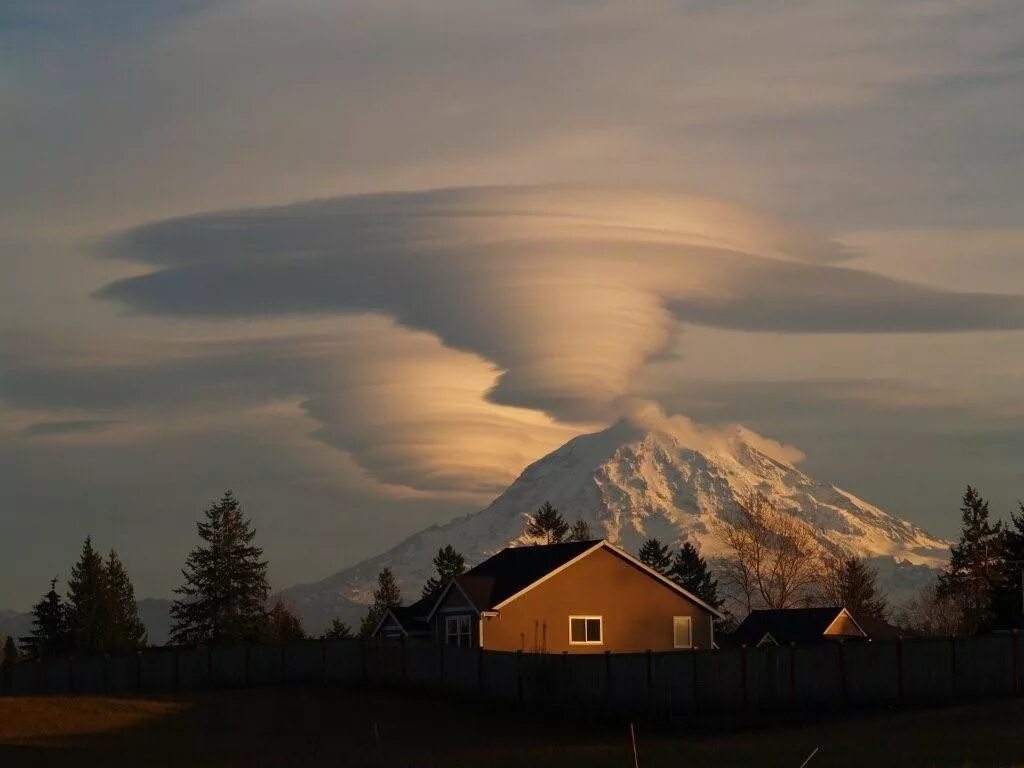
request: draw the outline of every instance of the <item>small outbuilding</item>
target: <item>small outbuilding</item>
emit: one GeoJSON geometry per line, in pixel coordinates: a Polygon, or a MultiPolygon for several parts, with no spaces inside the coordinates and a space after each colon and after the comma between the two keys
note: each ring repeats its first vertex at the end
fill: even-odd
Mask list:
{"type": "Polygon", "coordinates": [[[856,618],[844,606],[827,607],[753,610],[730,636],[733,644],[761,647],[775,645],[810,644],[834,641],[860,641],[897,638],[900,631],[882,620],[865,617],[856,618]]]}

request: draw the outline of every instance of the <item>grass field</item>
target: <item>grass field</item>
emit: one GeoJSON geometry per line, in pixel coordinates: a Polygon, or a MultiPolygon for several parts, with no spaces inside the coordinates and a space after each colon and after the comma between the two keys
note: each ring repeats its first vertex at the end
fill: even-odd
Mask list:
{"type": "MultiPolygon", "coordinates": [[[[65,697],[0,699],[0,767],[108,765],[112,768],[152,766],[441,766],[559,766],[632,766],[627,724],[591,726],[553,722],[539,717],[478,708],[431,698],[376,692],[348,692],[335,689],[263,689],[148,698],[65,697]]],[[[640,766],[694,766],[798,766],[816,746],[820,750],[808,766],[989,766],[1024,765],[1024,701],[1001,701],[956,708],[880,713],[759,728],[691,727],[676,733],[638,731],[640,766]]]]}

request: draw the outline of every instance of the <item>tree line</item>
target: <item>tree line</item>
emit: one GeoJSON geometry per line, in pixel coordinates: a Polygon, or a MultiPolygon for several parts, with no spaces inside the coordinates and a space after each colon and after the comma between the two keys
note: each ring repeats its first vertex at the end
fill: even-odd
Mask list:
{"type": "MultiPolygon", "coordinates": [[[[715,562],[718,579],[692,542],[684,542],[677,551],[653,537],[643,542],[637,554],[639,561],[714,607],[725,610],[733,622],[755,608],[785,608],[814,605],[839,605],[856,615],[893,621],[906,630],[928,635],[968,634],[1024,626],[1024,503],[1005,522],[990,520],[989,504],[974,487],[968,485],[961,502],[961,532],[936,583],[895,611],[877,582],[878,575],[865,560],[834,546],[823,546],[813,527],[760,493],[750,494],[713,529],[723,553],[715,562]]],[[[171,643],[185,644],[289,641],[308,637],[298,616],[281,601],[269,604],[268,564],[255,540],[255,530],[232,491],[228,491],[206,509],[196,528],[200,543],[188,554],[171,609],[171,643]]],[[[2,652],[5,664],[23,657],[34,659],[131,651],[147,644],[130,577],[115,550],[102,557],[88,536],[70,573],[64,596],[57,589],[58,579],[32,608],[33,630],[17,644],[8,637],[2,652]]],[[[336,617],[321,637],[340,639],[371,635],[388,609],[402,604],[400,585],[389,567],[379,572],[373,600],[357,631],[336,617]]],[[[542,544],[592,540],[589,525],[579,517],[571,524],[547,501],[525,520],[524,539],[542,544]]],[[[433,557],[434,573],[421,588],[420,599],[430,600],[467,569],[465,556],[447,544],[433,557]]]]}

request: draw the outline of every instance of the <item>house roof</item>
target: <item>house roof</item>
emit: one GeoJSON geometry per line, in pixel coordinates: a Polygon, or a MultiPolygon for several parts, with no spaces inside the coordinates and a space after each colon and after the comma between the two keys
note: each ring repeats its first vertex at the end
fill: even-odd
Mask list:
{"type": "Polygon", "coordinates": [[[522,546],[506,548],[455,579],[457,584],[479,611],[490,610],[572,560],[600,544],[600,540],[545,545],[522,546]]]}
{"type": "Polygon", "coordinates": [[[376,635],[389,615],[396,621],[406,635],[412,632],[429,631],[429,625],[427,618],[436,598],[432,595],[421,599],[408,606],[391,606],[384,614],[371,634],[376,635]]]}
{"type": "MultiPolygon", "coordinates": [[[[826,641],[825,632],[845,610],[841,606],[813,608],[773,609],[753,610],[731,636],[734,642],[747,645],[756,645],[768,634],[779,645],[794,643],[804,644],[826,641]]],[[[891,637],[895,629],[884,622],[872,620],[866,623],[851,615],[855,624],[862,629],[868,638],[891,637]]]]}
{"type": "Polygon", "coordinates": [[[427,618],[431,617],[449,590],[455,588],[461,591],[478,612],[497,610],[537,584],[585,556],[600,549],[605,549],[643,571],[666,586],[720,618],[722,614],[713,607],[664,576],[651,569],[635,558],[604,540],[512,547],[504,549],[459,577],[441,594],[427,618]]]}

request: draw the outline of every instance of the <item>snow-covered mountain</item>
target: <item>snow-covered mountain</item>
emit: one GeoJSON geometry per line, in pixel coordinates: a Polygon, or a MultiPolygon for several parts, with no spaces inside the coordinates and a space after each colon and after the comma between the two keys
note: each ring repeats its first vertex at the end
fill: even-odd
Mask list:
{"type": "Polygon", "coordinates": [[[832,485],[812,479],[792,465],[800,453],[740,427],[702,427],[681,416],[665,417],[654,407],[644,407],[601,432],[579,436],[526,468],[516,481],[484,510],[414,534],[388,551],[315,583],[293,586],[281,595],[301,612],[309,629],[318,630],[335,615],[354,623],[366,610],[379,570],[387,565],[395,572],[408,603],[419,597],[420,588],[432,572],[432,557],[440,547],[451,543],[473,565],[507,545],[524,541],[524,519],[546,500],[558,507],[567,521],[585,519],[595,537],[603,537],[634,553],[645,538],[653,536],[676,547],[688,539],[712,562],[723,550],[714,528],[751,491],[762,491],[784,509],[811,524],[824,545],[836,545],[870,559],[894,602],[901,602],[932,580],[948,554],[948,543],[832,485]]]}

